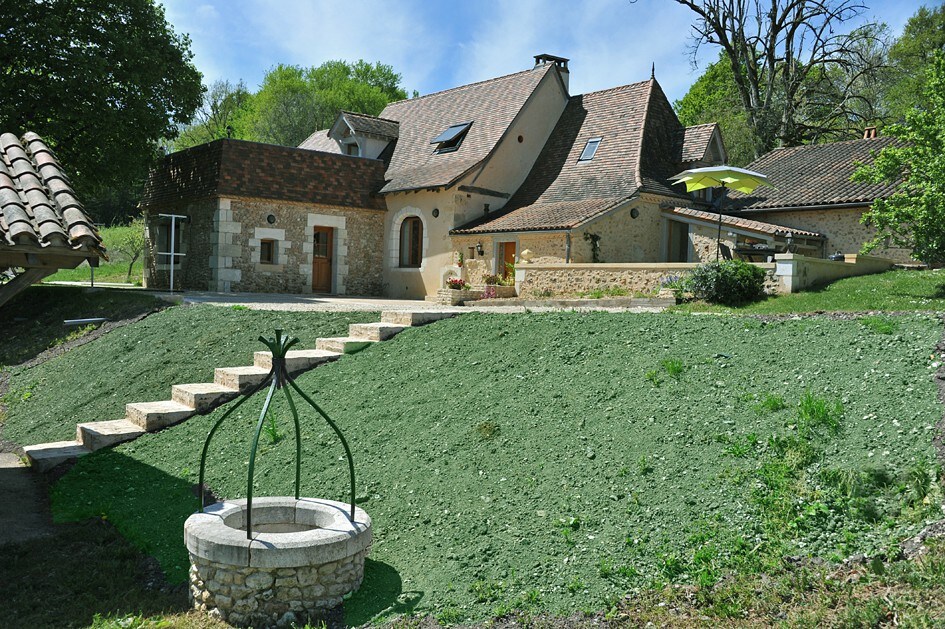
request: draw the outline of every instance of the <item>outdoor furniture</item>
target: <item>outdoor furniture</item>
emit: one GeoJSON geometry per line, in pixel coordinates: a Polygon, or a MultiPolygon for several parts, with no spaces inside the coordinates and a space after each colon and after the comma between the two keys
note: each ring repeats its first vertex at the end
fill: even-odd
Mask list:
{"type": "Polygon", "coordinates": [[[782,251],[771,245],[760,243],[748,246],[737,247],[734,252],[739,257],[750,262],[769,262],[775,253],[781,253],[782,251]]]}

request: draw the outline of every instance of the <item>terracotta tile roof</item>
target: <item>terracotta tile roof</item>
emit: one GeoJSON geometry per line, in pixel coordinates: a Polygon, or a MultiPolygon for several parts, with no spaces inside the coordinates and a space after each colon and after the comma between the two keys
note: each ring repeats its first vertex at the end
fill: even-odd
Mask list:
{"type": "Polygon", "coordinates": [[[102,241],[91,219],[87,216],[59,162],[51,150],[37,134],[28,131],[21,139],[10,133],[0,135],[0,249],[24,245],[34,245],[59,251],[70,250],[90,252],[96,257],[105,257],[102,241]]]}
{"type": "Polygon", "coordinates": [[[328,136],[329,128],[316,131],[300,144],[298,148],[331,153],[341,154],[340,148],[337,142],[328,136]]]}
{"type": "Polygon", "coordinates": [[[490,154],[541,80],[550,72],[555,72],[555,64],[545,64],[529,70],[411,99],[390,103],[381,114],[382,118],[399,122],[399,136],[387,172],[388,182],[381,192],[392,192],[446,186],[453,183],[490,154]],[[448,153],[436,154],[430,141],[452,125],[471,121],[472,125],[458,150],[448,153]]]}
{"type": "Polygon", "coordinates": [[[893,193],[895,185],[855,183],[850,180],[858,162],[871,163],[874,153],[897,142],[894,137],[875,138],[775,149],[750,164],[745,168],[765,174],[776,188],[761,186],[750,195],[734,192],[729,195],[727,207],[744,210],[825,206],[854,203],[868,204],[878,198],[885,198],[893,193]]]}
{"type": "Polygon", "coordinates": [[[317,151],[237,140],[221,139],[168,155],[150,172],[141,204],[146,207],[178,205],[185,200],[218,197],[265,198],[346,207],[386,210],[384,199],[375,193],[384,184],[384,165],[383,161],[317,151]]]}
{"type": "Polygon", "coordinates": [[[718,127],[718,123],[710,123],[686,127],[679,136],[679,141],[681,142],[680,153],[680,161],[684,164],[703,160],[709,147],[709,143],[715,131],[718,127]]]}
{"type": "MultiPolygon", "coordinates": [[[[742,229],[771,235],[784,236],[789,233],[810,238],[825,238],[821,233],[776,225],[771,223],[722,214],[722,226],[742,229]]],[[[677,207],[663,210],[663,214],[695,218],[717,226],[719,218],[718,213],[677,207]]]]}
{"type": "Polygon", "coordinates": [[[341,114],[356,132],[370,134],[392,139],[398,138],[399,132],[399,122],[379,117],[347,111],[342,111],[341,114]]]}
{"type": "Polygon", "coordinates": [[[678,172],[680,145],[676,140],[682,128],[657,82],[651,80],[572,97],[527,178],[502,210],[457,228],[452,233],[480,233],[571,228],[617,206],[638,192],[648,192],[682,198],[689,198],[670,187],[665,179],[678,172]],[[588,139],[603,138],[592,160],[578,161],[588,139]]]}

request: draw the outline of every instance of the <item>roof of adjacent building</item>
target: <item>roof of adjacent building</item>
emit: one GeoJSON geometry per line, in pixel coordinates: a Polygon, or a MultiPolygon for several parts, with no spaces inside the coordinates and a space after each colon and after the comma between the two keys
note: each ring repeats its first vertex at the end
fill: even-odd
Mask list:
{"type": "Polygon", "coordinates": [[[328,135],[329,129],[322,129],[314,132],[299,145],[299,148],[304,149],[324,152],[341,154],[340,148],[337,142],[328,135]]]}
{"type": "Polygon", "coordinates": [[[395,120],[391,120],[380,117],[346,111],[342,111],[340,115],[344,118],[354,131],[356,132],[380,136],[391,139],[396,139],[399,135],[399,122],[395,120]]]}
{"type": "Polygon", "coordinates": [[[857,203],[869,204],[876,199],[888,197],[894,192],[896,184],[855,183],[850,180],[859,163],[871,163],[876,153],[884,148],[895,144],[897,140],[891,137],[873,138],[775,149],[749,164],[746,168],[766,175],[774,188],[762,185],[750,195],[730,191],[727,206],[738,210],[786,209],[835,206],[857,203]]]}
{"type": "Polygon", "coordinates": [[[524,71],[415,98],[390,103],[381,113],[382,118],[399,122],[399,135],[387,172],[388,183],[381,189],[383,193],[443,187],[451,185],[490,155],[539,83],[549,72],[557,72],[555,64],[544,64],[524,71]],[[431,141],[452,125],[473,122],[457,151],[437,154],[431,141]]]}
{"type": "Polygon", "coordinates": [[[386,210],[386,203],[376,192],[384,183],[384,165],[382,161],[311,150],[229,139],[221,139],[168,155],[150,172],[141,204],[146,207],[176,204],[182,200],[222,197],[264,198],[345,207],[386,210]]]}
{"type": "Polygon", "coordinates": [[[20,139],[10,133],[0,134],[0,248],[21,245],[34,245],[57,252],[78,251],[98,257],[104,257],[104,249],[100,235],[77,198],[70,182],[54,153],[36,133],[28,132],[20,139]]]}
{"type": "Polygon", "coordinates": [[[680,155],[680,162],[685,163],[703,161],[709,149],[709,145],[714,134],[719,128],[717,123],[704,124],[687,127],[680,134],[679,141],[681,142],[680,155]]]}
{"type": "MultiPolygon", "coordinates": [[[[738,228],[759,233],[778,236],[786,236],[790,234],[811,238],[825,238],[821,233],[794,228],[781,226],[770,223],[722,214],[722,225],[731,228],[738,228]]],[[[719,220],[719,213],[686,208],[676,207],[662,210],[664,214],[691,218],[717,225],[719,220]]]]}
{"type": "Polygon", "coordinates": [[[672,189],[667,178],[678,172],[681,146],[677,139],[683,130],[658,83],[652,80],[572,97],[526,179],[501,210],[462,226],[451,233],[478,233],[570,229],[621,206],[636,194],[645,192],[688,199],[681,191],[672,189]],[[602,138],[593,159],[582,161],[578,159],[591,138],[602,138]]]}

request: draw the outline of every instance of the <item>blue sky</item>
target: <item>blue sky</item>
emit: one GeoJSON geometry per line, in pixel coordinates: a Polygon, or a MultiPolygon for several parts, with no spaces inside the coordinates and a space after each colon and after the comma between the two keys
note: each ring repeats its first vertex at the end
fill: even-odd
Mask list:
{"type": "MultiPolygon", "coordinates": [[[[535,54],[548,53],[571,58],[571,93],[576,94],[627,84],[649,78],[651,63],[656,63],[656,76],[670,100],[680,99],[718,50],[704,49],[699,69],[692,69],[689,56],[691,12],[671,0],[478,0],[466,2],[439,0],[164,0],[167,17],[177,32],[190,34],[196,65],[208,83],[218,79],[243,80],[255,91],[267,70],[278,62],[312,67],[330,59],[382,61],[402,74],[404,88],[424,94],[530,68],[535,54]]],[[[897,36],[907,20],[924,3],[920,0],[867,1],[869,8],[860,21],[875,19],[886,23],[897,36]]]]}

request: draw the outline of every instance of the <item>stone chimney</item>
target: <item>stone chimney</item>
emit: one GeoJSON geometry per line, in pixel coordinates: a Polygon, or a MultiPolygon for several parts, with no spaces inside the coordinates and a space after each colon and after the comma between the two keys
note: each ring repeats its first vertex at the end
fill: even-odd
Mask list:
{"type": "Polygon", "coordinates": [[[540,54],[534,56],[535,62],[535,67],[541,66],[551,63],[555,64],[563,81],[566,90],[569,94],[569,72],[568,65],[569,59],[548,54],[540,54]]]}
{"type": "Polygon", "coordinates": [[[863,139],[873,139],[878,137],[877,127],[866,127],[864,130],[863,139]]]}

